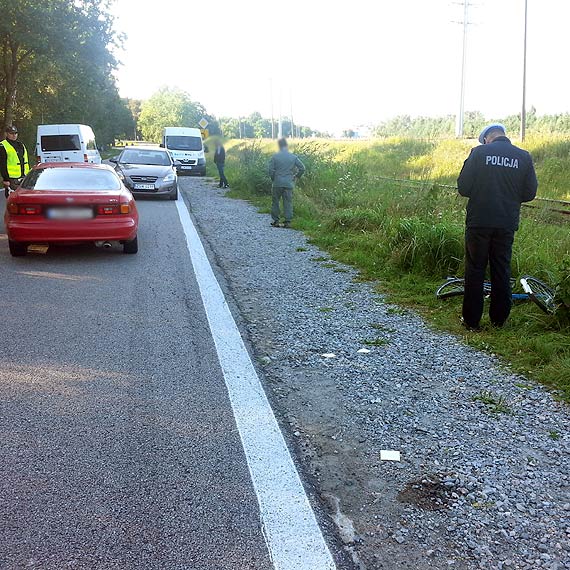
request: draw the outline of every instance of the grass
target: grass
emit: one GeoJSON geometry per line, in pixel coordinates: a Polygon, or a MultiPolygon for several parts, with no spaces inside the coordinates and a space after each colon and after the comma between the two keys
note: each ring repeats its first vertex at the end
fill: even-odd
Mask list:
{"type": "MultiPolygon", "coordinates": [[[[329,255],[311,258],[316,262],[339,262],[354,266],[359,272],[358,280],[379,282],[378,289],[393,306],[387,309],[388,314],[405,315],[407,306],[422,314],[435,327],[461,336],[467,344],[496,354],[518,371],[557,390],[561,397],[570,401],[570,349],[568,320],[562,311],[558,318],[542,314],[537,307],[529,303],[514,305],[508,325],[498,330],[484,324],[482,333],[467,333],[459,321],[461,299],[436,300],[434,292],[447,276],[462,274],[465,200],[444,185],[453,185],[465,157],[473,144],[468,141],[427,141],[391,139],[371,142],[342,142],[314,141],[298,143],[292,147],[307,165],[307,173],[295,191],[295,215],[293,226],[307,235],[311,241],[329,255]],[[410,179],[414,182],[397,182],[383,177],[410,179]]],[[[559,283],[561,295],[570,295],[570,235],[567,218],[554,216],[540,206],[536,209],[523,209],[521,227],[516,237],[513,255],[513,275],[531,274],[552,283],[559,283]]],[[[227,146],[227,174],[231,184],[230,196],[251,200],[263,211],[268,211],[270,182],[265,172],[267,161],[275,145],[270,141],[228,141],[227,146]]],[[[534,155],[540,184],[539,195],[570,200],[570,177],[565,176],[570,167],[570,140],[531,139],[525,145],[534,155]]]]}
{"type": "Polygon", "coordinates": [[[490,391],[482,391],[473,397],[474,402],[475,401],[481,402],[490,413],[496,414],[503,413],[508,414],[512,413],[507,401],[504,396],[497,395],[490,391]]]}
{"type": "Polygon", "coordinates": [[[385,346],[389,344],[389,340],[385,338],[377,337],[378,338],[370,339],[365,339],[361,341],[364,344],[368,346],[385,346]]]}

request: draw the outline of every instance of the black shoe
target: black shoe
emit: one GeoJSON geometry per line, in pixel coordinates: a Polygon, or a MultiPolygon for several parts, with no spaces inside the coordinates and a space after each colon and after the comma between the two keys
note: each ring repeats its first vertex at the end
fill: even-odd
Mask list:
{"type": "Polygon", "coordinates": [[[222,187],[226,189],[231,187],[229,185],[229,184],[227,184],[222,187]]]}
{"type": "Polygon", "coordinates": [[[273,227],[282,227],[279,221],[273,221],[270,225],[273,227]]]}
{"type": "Polygon", "coordinates": [[[471,325],[465,322],[466,321],[462,318],[461,317],[461,322],[464,328],[469,331],[472,332],[480,332],[483,330],[482,329],[479,324],[475,325],[471,325]]]}
{"type": "Polygon", "coordinates": [[[283,226],[285,228],[291,228],[291,223],[287,221],[286,221],[283,226]]]}

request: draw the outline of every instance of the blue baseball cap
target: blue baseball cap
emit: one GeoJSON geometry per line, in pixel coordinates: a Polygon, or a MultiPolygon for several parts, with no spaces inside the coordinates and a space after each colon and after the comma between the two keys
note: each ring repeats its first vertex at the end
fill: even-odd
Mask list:
{"type": "Polygon", "coordinates": [[[488,125],[484,127],[480,134],[478,139],[481,144],[484,144],[484,139],[486,138],[487,134],[493,130],[502,130],[505,135],[506,133],[506,127],[502,124],[498,123],[494,123],[488,125]]]}

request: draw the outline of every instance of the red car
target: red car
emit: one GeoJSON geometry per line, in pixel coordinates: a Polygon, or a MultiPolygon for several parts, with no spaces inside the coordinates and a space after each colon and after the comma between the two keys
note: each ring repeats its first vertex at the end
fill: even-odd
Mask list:
{"type": "Polygon", "coordinates": [[[125,187],[113,169],[108,166],[85,163],[43,163],[36,166],[26,177],[16,191],[8,197],[4,220],[9,242],[10,253],[14,256],[26,255],[28,245],[32,243],[74,244],[94,241],[105,247],[111,247],[111,242],[116,241],[122,243],[124,253],[133,254],[138,252],[137,232],[138,228],[138,214],[133,195],[125,187]]]}

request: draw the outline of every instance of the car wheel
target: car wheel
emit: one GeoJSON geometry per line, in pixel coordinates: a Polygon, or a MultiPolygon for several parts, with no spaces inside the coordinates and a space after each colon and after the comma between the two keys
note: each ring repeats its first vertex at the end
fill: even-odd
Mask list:
{"type": "Polygon", "coordinates": [[[178,198],[178,188],[176,188],[174,192],[175,193],[170,194],[169,197],[170,200],[177,200],[178,198]]]}
{"type": "Polygon", "coordinates": [[[16,257],[25,256],[27,253],[27,248],[28,248],[27,244],[10,240],[9,241],[9,249],[12,256],[16,257]]]}
{"type": "Polygon", "coordinates": [[[133,240],[125,242],[123,245],[123,252],[126,254],[136,254],[138,251],[138,239],[136,236],[133,240]]]}

